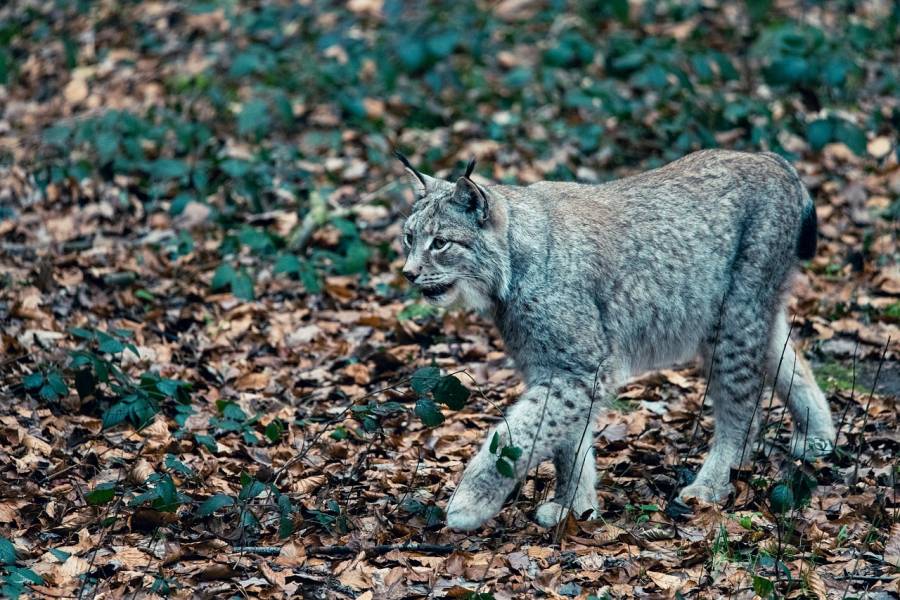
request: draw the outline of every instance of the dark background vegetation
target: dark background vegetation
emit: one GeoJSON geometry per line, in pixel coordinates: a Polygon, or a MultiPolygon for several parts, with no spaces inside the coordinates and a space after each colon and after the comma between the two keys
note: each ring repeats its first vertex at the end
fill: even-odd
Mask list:
{"type": "Polygon", "coordinates": [[[234,2],[12,0],[0,6],[0,445],[0,577],[5,595],[226,595],[388,598],[425,597],[741,597],[886,598],[898,594],[897,339],[900,314],[896,224],[900,211],[900,6],[895,2],[802,2],[596,1],[404,2],[393,0],[234,2]],[[443,508],[464,463],[502,406],[522,389],[492,329],[477,317],[431,310],[399,278],[399,223],[412,197],[391,151],[401,149],[423,171],[451,177],[474,155],[482,180],[524,184],[543,179],[599,182],[655,166],[707,146],[777,151],[794,162],[816,199],[821,227],[820,252],[803,267],[792,303],[795,335],[805,347],[841,427],[837,454],[815,465],[800,465],[782,453],[788,430],[778,399],[767,414],[764,441],[751,470],[738,474],[737,496],[726,508],[698,507],[694,519],[674,522],[664,511],[680,480],[698,466],[712,425],[707,409],[699,420],[703,379],[688,368],[645,378],[623,390],[598,439],[602,518],[543,532],[526,518],[553,481],[543,468],[524,485],[519,501],[485,529],[467,536],[442,530],[443,508]]]}

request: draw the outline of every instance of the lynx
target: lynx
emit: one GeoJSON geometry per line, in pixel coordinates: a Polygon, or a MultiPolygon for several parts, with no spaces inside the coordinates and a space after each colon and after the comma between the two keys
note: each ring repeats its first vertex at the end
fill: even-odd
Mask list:
{"type": "Polygon", "coordinates": [[[416,199],[403,230],[407,258],[402,273],[433,305],[469,307],[491,317],[522,376],[527,390],[487,438],[466,469],[447,507],[447,526],[472,531],[500,512],[506,498],[531,467],[552,459],[556,474],[555,498],[537,508],[536,522],[549,528],[572,511],[582,518],[598,510],[592,431],[594,415],[623,382],[642,372],[699,357],[708,380],[708,397],[712,400],[715,429],[707,457],[692,483],[680,490],[679,500],[725,501],[731,492],[730,470],[749,457],[763,385],[771,385],[788,406],[794,425],[790,451],[797,457],[823,457],[832,451],[835,435],[829,407],[805,360],[790,342],[785,303],[790,276],[798,260],[812,258],[817,242],[814,204],[793,166],[777,155],[705,149],[646,173],[598,185],[543,181],[528,186],[478,185],[470,178],[475,161],[455,183],[421,174],[399,153],[414,187],[416,199]],[[501,444],[522,448],[511,478],[498,472],[490,446],[496,432],[501,444]]]}

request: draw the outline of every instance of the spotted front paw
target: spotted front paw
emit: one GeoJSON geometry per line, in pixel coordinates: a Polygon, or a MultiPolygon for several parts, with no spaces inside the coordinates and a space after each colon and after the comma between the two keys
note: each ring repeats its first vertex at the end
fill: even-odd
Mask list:
{"type": "Polygon", "coordinates": [[[730,483],[718,485],[700,483],[696,482],[684,488],[679,492],[679,499],[686,501],[692,498],[698,499],[704,502],[715,504],[725,502],[732,491],[732,487],[730,483]]]}
{"type": "MultiPolygon", "coordinates": [[[[535,513],[535,521],[540,525],[544,527],[551,527],[555,526],[566,518],[569,512],[569,507],[561,504],[555,501],[549,501],[539,506],[535,513]]],[[[576,518],[595,518],[599,513],[598,507],[587,502],[577,503],[572,509],[576,518]]]]}
{"type": "Polygon", "coordinates": [[[474,530],[499,513],[506,499],[515,486],[516,480],[502,475],[497,471],[492,462],[482,460],[482,457],[476,457],[463,475],[462,480],[447,506],[447,524],[450,528],[465,531],[474,530]]]}

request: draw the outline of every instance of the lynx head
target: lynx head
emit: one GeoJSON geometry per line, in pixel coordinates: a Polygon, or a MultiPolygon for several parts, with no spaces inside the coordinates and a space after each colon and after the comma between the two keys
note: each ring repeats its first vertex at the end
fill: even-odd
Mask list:
{"type": "Polygon", "coordinates": [[[396,153],[406,168],[415,191],[416,200],[403,228],[403,243],[407,258],[403,271],[404,276],[419,288],[430,303],[440,306],[458,305],[485,312],[499,299],[505,298],[509,279],[509,258],[507,236],[507,215],[503,200],[489,190],[474,183],[470,177],[476,161],[471,160],[465,174],[454,183],[425,175],[414,169],[406,158],[396,153]]]}

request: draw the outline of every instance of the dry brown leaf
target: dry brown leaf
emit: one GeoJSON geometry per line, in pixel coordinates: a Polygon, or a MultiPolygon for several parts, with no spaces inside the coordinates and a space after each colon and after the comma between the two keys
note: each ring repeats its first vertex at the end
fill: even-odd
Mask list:
{"type": "Polygon", "coordinates": [[[86,99],[89,93],[89,89],[86,81],[81,78],[74,78],[64,87],[63,95],[67,102],[74,104],[80,103],[86,99]]]}
{"type": "Polygon", "coordinates": [[[237,379],[234,385],[237,390],[262,390],[267,387],[269,380],[269,374],[266,372],[254,372],[252,373],[248,373],[237,379]]]}
{"type": "Polygon", "coordinates": [[[136,462],[130,471],[129,470],[128,478],[130,482],[136,485],[144,485],[155,471],[152,465],[145,459],[139,459],[137,463],[136,462]]]}
{"type": "Polygon", "coordinates": [[[293,483],[291,487],[294,493],[302,496],[310,493],[314,490],[320,487],[326,483],[327,479],[326,475],[314,475],[300,480],[293,483]]]}

